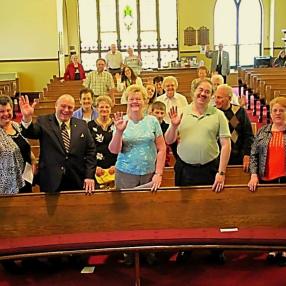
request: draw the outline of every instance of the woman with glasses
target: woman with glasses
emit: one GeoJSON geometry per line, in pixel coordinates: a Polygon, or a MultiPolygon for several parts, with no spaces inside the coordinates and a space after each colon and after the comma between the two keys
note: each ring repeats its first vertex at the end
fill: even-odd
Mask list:
{"type": "Polygon", "coordinates": [[[175,142],[179,136],[180,139],[177,148],[177,157],[175,167],[175,182],[176,186],[204,185],[212,185],[212,189],[217,192],[222,191],[224,185],[226,169],[230,155],[231,146],[230,137],[231,137],[227,120],[223,112],[214,107],[209,104],[213,91],[213,87],[210,80],[205,79],[197,83],[194,94],[193,102],[184,109],[182,114],[178,114],[177,107],[172,107],[169,113],[171,123],[165,134],[166,143],[171,144],[175,142]],[[222,149],[220,149],[217,141],[219,140],[222,149]]]}
{"type": "MultiPolygon", "coordinates": [[[[253,192],[259,189],[259,183],[267,184],[272,183],[286,183],[286,167],[285,169],[286,160],[286,97],[275,97],[270,103],[270,108],[272,123],[264,126],[259,130],[252,145],[250,157],[250,168],[251,178],[248,184],[249,190],[253,192]]],[[[274,262],[282,266],[286,266],[286,252],[271,252],[267,255],[270,262],[274,262]]]]}

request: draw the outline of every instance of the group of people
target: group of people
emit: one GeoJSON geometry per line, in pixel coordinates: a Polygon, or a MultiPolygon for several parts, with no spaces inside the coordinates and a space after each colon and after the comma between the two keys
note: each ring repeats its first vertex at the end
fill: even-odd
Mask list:
{"type": "MultiPolygon", "coordinates": [[[[75,111],[75,99],[67,94],[60,96],[56,102],[54,114],[39,117],[35,124],[32,119],[36,102],[30,104],[28,97],[20,97],[20,106],[23,117],[21,125],[13,121],[13,104],[9,97],[2,95],[0,99],[1,147],[1,159],[11,169],[14,177],[6,175],[7,167],[2,168],[1,185],[1,193],[19,193],[25,185],[30,187],[21,174],[34,170],[31,149],[26,138],[39,139],[41,147],[37,178],[42,191],[51,192],[70,189],[85,189],[89,192],[95,189],[94,174],[102,172],[102,168],[107,169],[111,168],[111,172],[137,172],[136,175],[156,174],[162,176],[166,153],[164,137],[168,145],[175,144],[174,152],[176,157],[175,170],[175,185],[190,185],[213,184],[213,190],[220,191],[223,187],[227,164],[243,165],[245,171],[251,170],[250,190],[254,192],[259,181],[283,181],[285,176],[284,163],[281,159],[285,148],[283,135],[285,102],[283,97],[276,98],[270,103],[272,124],[264,126],[259,132],[253,144],[252,127],[244,108],[232,103],[233,92],[231,87],[225,84],[219,85],[215,92],[214,100],[215,106],[210,103],[213,93],[213,83],[208,79],[202,79],[194,87],[193,102],[189,104],[184,96],[176,92],[178,83],[175,77],[169,76],[163,79],[162,86],[165,93],[157,97],[153,103],[148,106],[150,98],[146,89],[141,85],[133,84],[126,88],[127,115],[116,113],[113,120],[111,117],[112,101],[108,96],[98,96],[93,107],[93,90],[85,88],[80,93],[81,107],[75,111]],[[145,172],[136,169],[143,167],[138,165],[139,156],[147,159],[145,172]],[[278,162],[281,167],[278,173],[278,162]],[[132,161],[136,162],[134,167],[132,161]],[[262,149],[261,144],[265,145],[262,149]]],[[[153,98],[156,91],[154,85],[148,84],[153,98]]],[[[117,181],[118,190],[122,188],[120,181],[131,181],[124,179],[117,181]]],[[[159,184],[153,184],[154,189],[158,188],[159,184]]]]}

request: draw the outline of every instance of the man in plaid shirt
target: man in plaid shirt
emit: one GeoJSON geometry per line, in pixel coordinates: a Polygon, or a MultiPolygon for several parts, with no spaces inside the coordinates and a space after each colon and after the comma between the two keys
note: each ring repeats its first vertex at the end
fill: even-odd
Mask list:
{"type": "Polygon", "coordinates": [[[93,90],[94,96],[93,100],[95,105],[95,100],[97,96],[103,95],[107,95],[111,97],[114,106],[115,101],[114,98],[114,92],[115,88],[114,81],[112,76],[109,72],[105,71],[106,63],[105,59],[100,58],[96,60],[96,64],[97,70],[95,71],[91,71],[87,76],[87,77],[84,82],[84,86],[93,90]]]}

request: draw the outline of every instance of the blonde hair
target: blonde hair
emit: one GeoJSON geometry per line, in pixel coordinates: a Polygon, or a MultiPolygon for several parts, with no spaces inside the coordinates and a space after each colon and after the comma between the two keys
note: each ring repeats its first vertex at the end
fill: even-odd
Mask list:
{"type": "Polygon", "coordinates": [[[270,105],[270,111],[272,111],[273,106],[276,104],[278,104],[285,108],[286,108],[286,97],[278,96],[280,97],[277,97],[271,100],[270,105]]]}
{"type": "Polygon", "coordinates": [[[146,102],[147,98],[148,98],[146,89],[143,86],[134,84],[132,85],[131,85],[127,88],[125,92],[127,101],[129,96],[129,95],[137,92],[140,92],[143,98],[144,102],[146,102]]]}
{"type": "Polygon", "coordinates": [[[101,102],[105,102],[112,107],[112,101],[110,97],[105,95],[101,95],[103,96],[98,96],[95,101],[95,106],[98,107],[98,106],[101,102]]]}
{"type": "Polygon", "coordinates": [[[174,82],[176,90],[178,87],[178,82],[176,78],[177,77],[172,76],[168,76],[166,77],[165,77],[162,84],[163,88],[165,88],[165,85],[167,81],[169,81],[174,82]]]}

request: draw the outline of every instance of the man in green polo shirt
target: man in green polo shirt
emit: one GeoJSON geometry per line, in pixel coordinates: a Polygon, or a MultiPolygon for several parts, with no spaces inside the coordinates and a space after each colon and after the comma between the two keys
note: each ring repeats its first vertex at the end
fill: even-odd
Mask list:
{"type": "Polygon", "coordinates": [[[176,186],[198,185],[212,185],[212,189],[216,192],[220,192],[223,189],[225,178],[226,169],[231,151],[230,133],[227,120],[222,112],[209,104],[213,91],[212,84],[209,80],[201,80],[195,87],[193,102],[184,109],[182,115],[178,115],[176,107],[172,108],[169,113],[171,124],[165,135],[167,145],[171,144],[179,138],[177,150],[178,156],[175,166],[175,182],[176,186]],[[219,148],[218,139],[221,145],[221,152],[219,148]]]}

